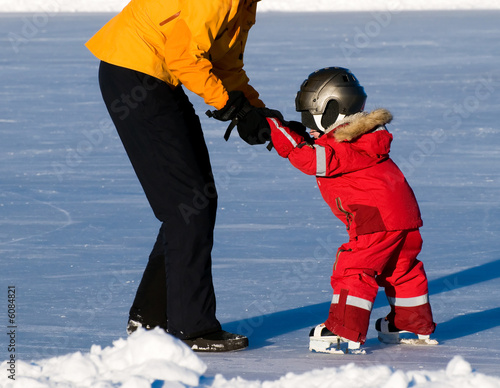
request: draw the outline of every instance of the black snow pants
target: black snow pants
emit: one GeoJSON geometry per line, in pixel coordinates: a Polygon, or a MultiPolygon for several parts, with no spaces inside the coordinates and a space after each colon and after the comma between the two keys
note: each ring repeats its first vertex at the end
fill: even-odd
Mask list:
{"type": "Polygon", "coordinates": [[[99,82],[104,101],[122,142],[155,216],[161,221],[161,227],[130,311],[130,318],[150,326],[160,326],[176,337],[186,339],[219,330],[221,325],[215,317],[216,303],[212,279],[211,256],[217,205],[217,194],[213,178],[209,156],[199,119],[182,87],[173,88],[164,82],[139,72],[101,62],[99,73],[99,82]]]}

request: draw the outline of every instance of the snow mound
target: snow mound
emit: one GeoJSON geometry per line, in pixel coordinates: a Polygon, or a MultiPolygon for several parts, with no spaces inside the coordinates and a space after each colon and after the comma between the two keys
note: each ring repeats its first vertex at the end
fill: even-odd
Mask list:
{"type": "MultiPolygon", "coordinates": [[[[19,361],[17,368],[19,374],[15,381],[16,387],[30,388],[47,387],[90,387],[109,388],[113,387],[136,388],[151,387],[152,382],[157,380],[167,382],[169,387],[197,386],[201,375],[206,371],[206,365],[194,352],[181,341],[159,329],[148,331],[141,329],[134,333],[126,339],[120,339],[114,342],[113,346],[102,349],[97,345],[93,345],[88,354],[76,353],[30,363],[19,361]]],[[[2,363],[2,369],[6,368],[6,363],[2,363]]],[[[14,383],[5,387],[14,387],[14,383]]]]}
{"type": "MultiPolygon", "coordinates": [[[[119,339],[110,347],[102,349],[97,345],[93,345],[88,354],[79,352],[30,363],[19,361],[17,368],[19,374],[16,379],[0,386],[7,388],[19,387],[28,388],[83,388],[87,387],[110,388],[159,388],[163,387],[176,388],[188,387],[221,388],[312,388],[326,385],[330,388],[342,387],[376,388],[441,387],[469,387],[491,388],[500,387],[500,379],[473,372],[470,364],[459,356],[455,356],[449,363],[445,371],[411,371],[405,372],[382,365],[360,367],[353,363],[337,368],[318,369],[302,374],[289,373],[275,381],[248,381],[239,377],[228,380],[218,373],[215,377],[203,377],[207,369],[206,364],[188,347],[181,341],[158,329],[147,331],[141,329],[126,339],[119,339]]],[[[4,369],[9,366],[4,362],[0,367],[4,369]]]]}
{"type": "Polygon", "coordinates": [[[465,387],[472,388],[500,388],[500,379],[473,372],[470,364],[459,356],[455,356],[449,363],[445,371],[410,371],[406,372],[381,365],[377,366],[363,367],[351,363],[339,368],[328,368],[315,370],[299,375],[289,373],[278,380],[271,382],[248,382],[239,377],[228,381],[224,379],[221,375],[217,375],[211,385],[201,387],[222,388],[314,388],[318,387],[339,388],[351,387],[362,388],[432,388],[436,387],[445,388],[465,387]]]}

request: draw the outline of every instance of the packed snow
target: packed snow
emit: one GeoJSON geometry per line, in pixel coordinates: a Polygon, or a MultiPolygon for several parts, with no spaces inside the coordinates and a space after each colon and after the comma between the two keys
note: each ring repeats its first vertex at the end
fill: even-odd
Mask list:
{"type": "Polygon", "coordinates": [[[479,388],[500,387],[500,287],[500,199],[500,129],[498,125],[500,78],[499,5],[497,1],[367,1],[341,3],[345,10],[379,11],[334,13],[328,12],[301,13],[306,3],[309,11],[338,10],[339,2],[262,0],[261,11],[287,10],[292,13],[261,12],[250,36],[245,58],[248,75],[268,106],[281,110],[288,119],[299,119],[292,105],[297,88],[312,70],[329,65],[347,66],[356,74],[368,93],[367,110],[384,106],[396,116],[389,129],[394,135],[392,157],[404,171],[419,200],[424,220],[422,260],[428,273],[431,301],[438,326],[434,336],[441,344],[433,347],[390,346],[378,343],[373,322],[389,311],[382,291],[375,302],[365,355],[336,356],[308,352],[308,330],[325,319],[331,296],[329,278],[335,250],[348,236],[323,202],[313,178],[301,174],[273,152],[244,144],[234,136],[226,143],[222,138],[225,128],[202,113],[208,108],[197,96],[191,96],[204,127],[220,197],[213,265],[219,317],[224,329],[249,336],[251,347],[241,352],[222,354],[193,353],[180,341],[159,330],[137,332],[128,338],[125,333],[127,315],[158,227],[102,103],[96,80],[97,60],[82,46],[126,1],[0,1],[0,112],[0,256],[3,274],[0,287],[15,298],[5,302],[0,315],[5,334],[0,344],[0,387],[29,388],[129,387],[279,388],[300,387],[464,387],[479,388]],[[64,10],[100,13],[59,13],[64,10]]]}

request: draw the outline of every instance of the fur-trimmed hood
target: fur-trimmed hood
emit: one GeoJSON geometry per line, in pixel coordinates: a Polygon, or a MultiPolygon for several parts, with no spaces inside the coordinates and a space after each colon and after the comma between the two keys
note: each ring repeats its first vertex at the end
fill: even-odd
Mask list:
{"type": "Polygon", "coordinates": [[[391,122],[393,118],[392,114],[387,109],[377,109],[371,112],[361,112],[348,116],[332,125],[326,129],[325,134],[328,134],[328,137],[333,137],[338,142],[347,141],[351,141],[361,136],[362,135],[391,122]]]}

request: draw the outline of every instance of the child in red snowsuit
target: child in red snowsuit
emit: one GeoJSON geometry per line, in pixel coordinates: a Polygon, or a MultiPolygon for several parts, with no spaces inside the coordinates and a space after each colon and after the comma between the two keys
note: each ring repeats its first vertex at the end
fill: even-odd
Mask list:
{"type": "MultiPolygon", "coordinates": [[[[311,123],[316,139],[311,139],[303,126],[296,122],[286,123],[277,118],[268,118],[271,131],[272,142],[279,155],[289,160],[294,167],[309,175],[315,175],[322,195],[334,214],[346,225],[350,241],[341,245],[336,254],[331,281],[333,296],[328,318],[324,325],[332,333],[345,339],[363,344],[366,339],[370,315],[379,286],[384,287],[392,310],[385,319],[377,321],[377,330],[396,331],[404,330],[418,334],[431,334],[435,329],[428,297],[427,278],[422,264],[417,258],[422,246],[422,240],[419,232],[422,222],[418,205],[413,192],[401,171],[389,157],[390,145],[393,137],[384,126],[392,120],[392,114],[383,108],[367,113],[362,111],[366,97],[361,86],[357,84],[357,89],[363,101],[356,106],[346,107],[342,102],[344,88],[338,94],[333,86],[310,98],[315,103],[329,93],[337,103],[335,107],[337,115],[326,128],[319,125],[321,117],[311,121],[310,113],[315,110],[306,106],[302,122],[311,123]]],[[[307,87],[322,88],[312,85],[314,72],[304,84],[296,99],[297,109],[301,110],[307,87]]],[[[326,68],[332,73],[346,71],[351,83],[357,81],[349,70],[338,68],[326,68]]],[[[323,84],[330,74],[323,74],[318,85],[323,84]]],[[[323,111],[319,113],[324,117],[328,113],[323,111]]],[[[330,118],[336,115],[328,112],[330,118]]]]}

